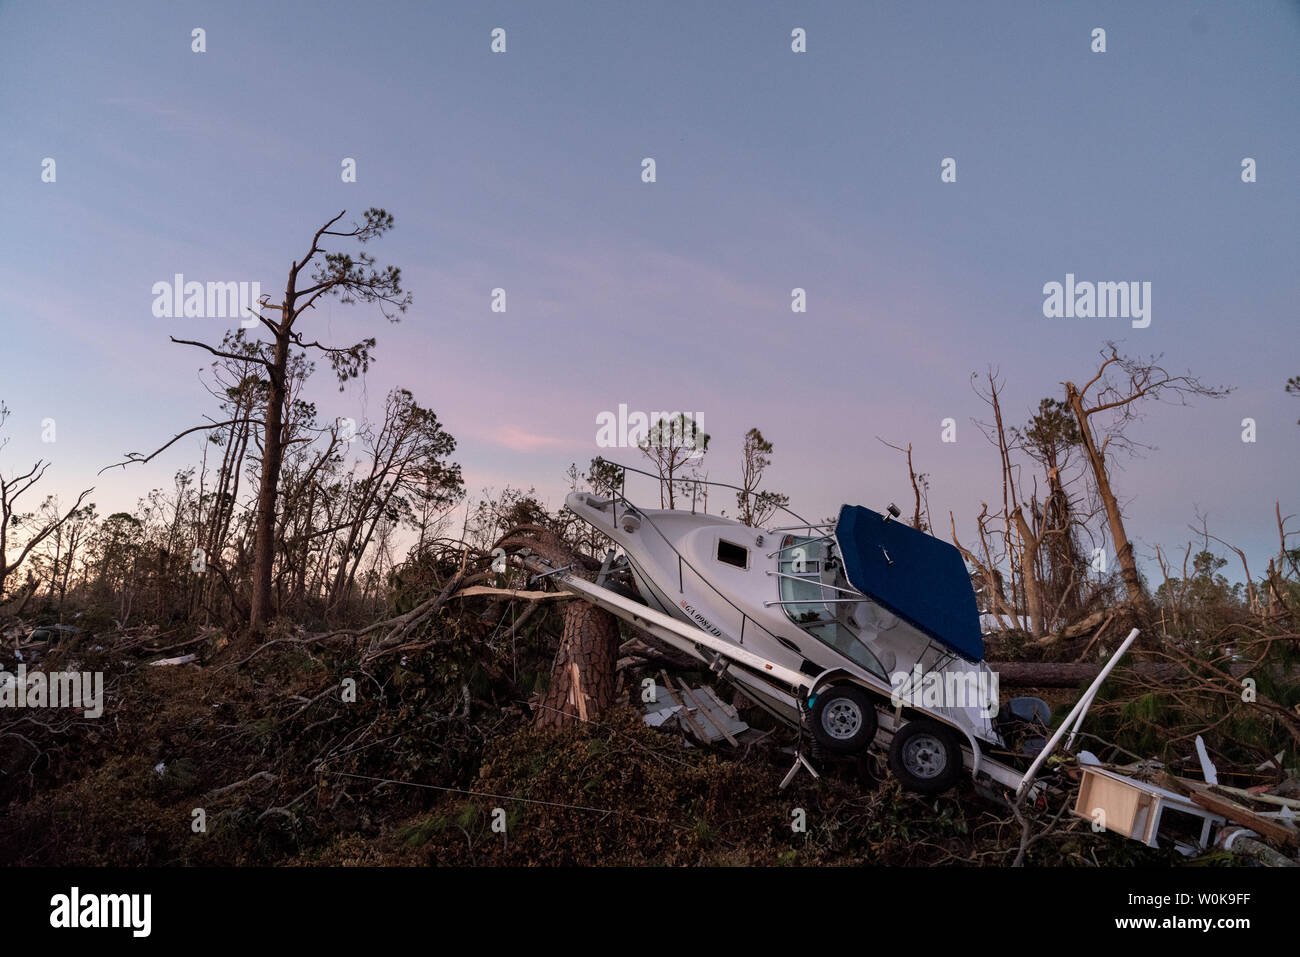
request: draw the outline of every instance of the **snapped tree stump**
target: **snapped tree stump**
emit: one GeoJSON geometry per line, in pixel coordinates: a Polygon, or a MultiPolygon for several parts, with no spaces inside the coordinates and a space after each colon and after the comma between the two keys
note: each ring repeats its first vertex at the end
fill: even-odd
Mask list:
{"type": "MultiPolygon", "coordinates": [[[[536,726],[558,728],[596,719],[614,705],[620,638],[617,619],[610,613],[577,599],[567,599],[561,641],[552,667],[550,685],[540,701],[535,720],[536,726]]],[[[593,558],[575,553],[554,531],[535,525],[520,525],[508,531],[496,544],[509,552],[525,549],[545,559],[554,568],[568,568],[570,573],[593,581],[602,564],[593,558]]],[[[530,596],[542,599],[550,597],[529,592],[530,596]]]]}
{"type": "Polygon", "coordinates": [[[582,601],[571,601],[566,607],[561,641],[552,670],[550,687],[542,699],[535,719],[538,726],[559,728],[596,719],[613,705],[615,697],[615,680],[619,641],[617,619],[608,612],[582,601]]]}

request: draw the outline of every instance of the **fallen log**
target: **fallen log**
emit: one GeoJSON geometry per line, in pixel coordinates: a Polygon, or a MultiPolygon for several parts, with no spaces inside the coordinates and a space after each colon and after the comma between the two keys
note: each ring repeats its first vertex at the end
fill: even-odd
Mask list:
{"type": "Polygon", "coordinates": [[[276,776],[269,771],[260,771],[246,778],[228,785],[211,790],[204,796],[208,799],[214,799],[257,781],[264,780],[272,782],[276,781],[276,776]]]}
{"type": "Polygon", "coordinates": [[[489,596],[508,599],[516,599],[536,602],[541,601],[565,601],[573,599],[574,595],[563,592],[511,589],[477,585],[463,588],[449,597],[449,599],[489,596]]]}
{"type": "MultiPolygon", "coordinates": [[[[988,666],[997,674],[1000,687],[1074,687],[1090,681],[1099,674],[1103,665],[1089,662],[988,662],[988,666]]],[[[1181,665],[1161,662],[1137,662],[1118,668],[1116,674],[1126,673],[1153,680],[1167,681],[1186,676],[1188,671],[1181,665]]],[[[1247,663],[1238,662],[1232,665],[1231,672],[1234,678],[1244,677],[1258,670],[1247,663]]]]}
{"type": "Polygon", "coordinates": [[[1098,611],[1081,620],[1067,626],[1061,630],[1060,636],[1066,639],[1075,639],[1102,629],[1098,626],[1104,627],[1104,623],[1114,616],[1114,612],[1098,611]]]}
{"type": "Polygon", "coordinates": [[[1255,861],[1265,866],[1276,867],[1295,867],[1300,866],[1296,861],[1255,839],[1249,829],[1240,827],[1227,827],[1221,832],[1218,843],[1220,847],[1245,859],[1255,861]]]}

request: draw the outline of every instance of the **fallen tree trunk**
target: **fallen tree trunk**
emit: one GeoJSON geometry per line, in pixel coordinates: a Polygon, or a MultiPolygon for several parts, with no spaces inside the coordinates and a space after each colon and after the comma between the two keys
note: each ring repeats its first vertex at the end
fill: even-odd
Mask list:
{"type": "Polygon", "coordinates": [[[1229,827],[1224,829],[1219,838],[1219,846],[1244,859],[1255,861],[1265,866],[1276,867],[1296,867],[1300,866],[1297,862],[1251,836],[1253,832],[1245,828],[1229,827]]]}
{"type": "Polygon", "coordinates": [[[450,596],[451,599],[489,596],[514,600],[516,599],[534,602],[545,601],[566,601],[575,597],[567,593],[499,588],[488,586],[475,585],[464,588],[450,596]]]}
{"type": "Polygon", "coordinates": [[[1099,631],[1104,622],[1114,615],[1113,611],[1102,610],[1091,614],[1082,619],[1067,626],[1061,630],[1060,637],[1067,639],[1075,639],[1099,631]]]}
{"type": "MultiPolygon", "coordinates": [[[[1021,687],[1073,687],[1092,680],[1100,673],[1103,665],[1096,663],[1036,662],[988,662],[989,667],[997,674],[1000,686],[1021,687]]],[[[1168,681],[1187,675],[1187,670],[1179,664],[1154,662],[1139,662],[1122,667],[1116,674],[1126,673],[1160,681],[1168,681]]],[[[1234,678],[1246,677],[1258,669],[1248,664],[1239,662],[1232,665],[1231,672],[1234,678]]]]}

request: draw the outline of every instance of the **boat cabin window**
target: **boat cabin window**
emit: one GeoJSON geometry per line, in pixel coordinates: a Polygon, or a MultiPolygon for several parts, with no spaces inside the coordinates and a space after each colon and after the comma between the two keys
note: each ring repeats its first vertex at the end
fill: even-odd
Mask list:
{"type": "Polygon", "coordinates": [[[850,596],[834,587],[844,588],[846,584],[828,539],[788,535],[783,539],[778,568],[780,597],[784,611],[792,621],[813,637],[866,670],[885,678],[885,669],[854,628],[850,627],[848,610],[856,606],[844,600],[850,596]]]}
{"type": "Polygon", "coordinates": [[[717,550],[717,561],[743,569],[747,569],[749,552],[748,548],[733,543],[719,538],[717,550]]]}

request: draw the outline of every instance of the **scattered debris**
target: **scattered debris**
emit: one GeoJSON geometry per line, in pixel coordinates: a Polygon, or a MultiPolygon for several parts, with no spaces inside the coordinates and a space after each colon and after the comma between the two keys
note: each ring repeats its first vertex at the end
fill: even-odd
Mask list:
{"type": "Polygon", "coordinates": [[[186,655],[153,661],[149,664],[156,667],[173,666],[187,664],[197,660],[196,654],[188,654],[186,655]]]}
{"type": "Polygon", "coordinates": [[[1200,819],[1199,837],[1194,838],[1196,848],[1203,850],[1210,844],[1212,827],[1222,825],[1224,818],[1194,803],[1182,794],[1094,765],[1084,766],[1073,813],[1077,816],[1091,821],[1113,832],[1156,848],[1165,812],[1169,811],[1200,819]]]}
{"type": "Polygon", "coordinates": [[[1295,809],[1300,803],[1283,797],[1161,773],[1160,780],[1164,787],[1098,765],[1089,753],[1073,810],[1074,814],[1128,838],[1156,847],[1159,836],[1171,837],[1180,851],[1201,852],[1212,844],[1270,866],[1294,866],[1296,862],[1262,842],[1293,848],[1300,843],[1300,833],[1294,825],[1295,809]],[[1162,829],[1164,812],[1171,811],[1181,816],[1164,833],[1162,829]],[[1241,802],[1248,800],[1276,807],[1281,810],[1255,810],[1241,802]],[[1188,818],[1199,818],[1199,834],[1191,833],[1186,826],[1188,818]]]}
{"type": "Polygon", "coordinates": [[[695,740],[707,744],[725,741],[733,746],[738,746],[737,735],[749,730],[749,725],[740,719],[736,709],[722,701],[710,686],[702,685],[693,689],[682,681],[676,688],[666,672],[660,671],[662,684],[655,684],[652,700],[645,707],[645,724],[658,728],[673,719],[695,740]]]}
{"type": "Polygon", "coordinates": [[[1230,826],[1224,828],[1220,833],[1217,845],[1224,850],[1267,866],[1278,867],[1298,867],[1300,864],[1257,840],[1258,834],[1244,827],[1230,826]]]}
{"type": "Polygon", "coordinates": [[[1295,827],[1278,821],[1264,813],[1256,812],[1229,797],[1216,793],[1211,786],[1189,782],[1192,791],[1190,799],[1198,805],[1252,830],[1271,841],[1292,847],[1300,841],[1300,834],[1295,827]]]}
{"type": "Polygon", "coordinates": [[[1211,785],[1218,784],[1217,769],[1209,757],[1204,741],[1203,736],[1197,735],[1195,739],[1195,744],[1202,771],[1203,776],[1206,782],[1211,785]]]}

